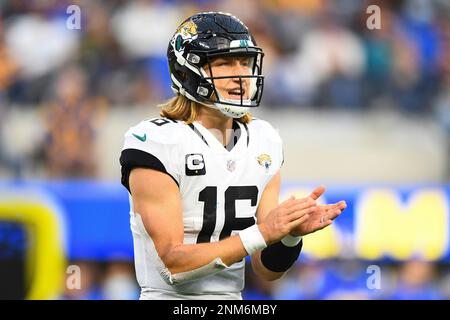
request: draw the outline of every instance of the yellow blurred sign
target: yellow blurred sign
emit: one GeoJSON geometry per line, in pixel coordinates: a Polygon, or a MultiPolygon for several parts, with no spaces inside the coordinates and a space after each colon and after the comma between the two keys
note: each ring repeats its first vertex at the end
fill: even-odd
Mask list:
{"type": "Polygon", "coordinates": [[[12,199],[0,199],[0,220],[16,222],[22,224],[30,236],[31,242],[29,244],[30,250],[27,250],[26,276],[28,289],[26,299],[54,299],[58,297],[61,292],[64,282],[65,258],[63,245],[62,230],[57,212],[42,201],[35,201],[25,198],[21,199],[16,198],[12,199]]]}
{"type": "Polygon", "coordinates": [[[413,257],[418,257],[430,260],[435,260],[444,256],[448,248],[448,230],[449,226],[448,215],[448,204],[446,194],[440,190],[419,190],[411,194],[406,203],[402,203],[400,196],[393,190],[369,190],[360,197],[355,208],[355,248],[358,256],[368,259],[377,259],[385,255],[398,259],[405,259],[413,257]]]}
{"type": "MultiPolygon", "coordinates": [[[[418,189],[410,193],[407,199],[402,200],[399,192],[393,189],[368,189],[352,199],[341,199],[354,204],[353,212],[346,211],[342,215],[352,215],[352,219],[347,219],[346,223],[353,223],[353,225],[346,225],[346,230],[350,230],[349,234],[345,234],[338,218],[337,223],[318,232],[305,236],[304,241],[304,252],[315,258],[332,258],[340,256],[354,256],[365,259],[374,260],[389,257],[399,260],[409,259],[414,257],[429,260],[435,260],[445,258],[448,252],[449,230],[449,213],[448,196],[444,189],[418,189]]],[[[282,200],[293,194],[300,198],[309,195],[310,190],[300,188],[287,190],[282,194],[282,200]]]]}

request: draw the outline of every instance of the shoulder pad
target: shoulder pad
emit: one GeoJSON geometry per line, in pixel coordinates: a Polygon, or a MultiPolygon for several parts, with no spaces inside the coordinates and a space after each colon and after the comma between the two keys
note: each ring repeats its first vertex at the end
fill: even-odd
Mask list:
{"type": "Polygon", "coordinates": [[[176,144],[181,141],[182,135],[182,131],[184,128],[184,123],[175,121],[164,118],[154,118],[152,119],[145,120],[134,126],[130,128],[125,135],[125,137],[132,137],[143,142],[149,141],[162,144],[176,144]]]}
{"type": "Polygon", "coordinates": [[[254,128],[254,129],[258,134],[259,135],[266,137],[265,138],[275,142],[282,143],[282,139],[278,131],[268,122],[264,120],[258,119],[254,119],[248,124],[249,128],[254,128]]]}

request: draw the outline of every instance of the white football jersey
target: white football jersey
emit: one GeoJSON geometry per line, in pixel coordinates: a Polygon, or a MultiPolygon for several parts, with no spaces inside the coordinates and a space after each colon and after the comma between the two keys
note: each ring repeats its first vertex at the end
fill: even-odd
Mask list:
{"type": "MultiPolygon", "coordinates": [[[[235,146],[225,148],[213,134],[198,122],[188,125],[183,122],[162,118],[143,121],[127,131],[121,158],[122,170],[122,183],[129,189],[128,180],[130,171],[136,167],[146,167],[164,172],[171,176],[179,187],[182,201],[184,230],[184,244],[190,244],[219,241],[256,223],[256,210],[266,185],[279,170],[283,162],[282,141],[277,131],[266,121],[254,119],[247,125],[234,121],[235,146]]],[[[141,298],[158,299],[176,299],[180,298],[207,299],[241,299],[240,291],[244,288],[244,259],[217,273],[194,281],[174,286],[168,285],[161,277],[156,266],[161,261],[138,213],[133,212],[132,195],[130,195],[130,220],[134,243],[135,263],[137,279],[142,289],[141,298]]]]}

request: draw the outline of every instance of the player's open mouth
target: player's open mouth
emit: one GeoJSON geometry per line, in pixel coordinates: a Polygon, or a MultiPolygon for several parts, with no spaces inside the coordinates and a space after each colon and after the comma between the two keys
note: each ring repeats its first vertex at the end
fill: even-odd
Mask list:
{"type": "Polygon", "coordinates": [[[235,99],[241,99],[241,95],[243,98],[245,94],[245,90],[244,88],[241,92],[240,88],[236,88],[234,89],[228,90],[228,94],[230,98],[235,99]]]}

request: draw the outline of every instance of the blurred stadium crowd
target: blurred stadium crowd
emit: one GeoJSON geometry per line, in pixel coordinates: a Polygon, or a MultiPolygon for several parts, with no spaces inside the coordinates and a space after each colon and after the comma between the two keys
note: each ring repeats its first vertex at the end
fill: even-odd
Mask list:
{"type": "MultiPolygon", "coordinates": [[[[372,264],[356,260],[324,260],[320,261],[299,261],[282,280],[271,282],[259,280],[251,270],[250,263],[246,269],[246,284],[242,297],[247,300],[356,300],[379,299],[402,300],[427,300],[450,299],[450,274],[447,266],[419,260],[412,260],[399,263],[390,263],[375,265],[380,271],[380,282],[372,286],[370,277],[373,272],[368,272],[368,267],[372,264]]],[[[129,300],[138,299],[140,292],[136,283],[133,264],[126,261],[99,262],[91,261],[74,261],[73,263],[81,268],[81,290],[73,289],[68,289],[58,298],[72,300],[84,299],[93,300],[129,300]]]]}
{"type": "MultiPolygon", "coordinates": [[[[356,112],[392,108],[410,116],[433,117],[450,131],[450,3],[445,0],[372,1],[346,0],[336,1],[314,0],[139,0],[131,1],[119,0],[101,1],[11,0],[0,3],[0,164],[11,176],[19,177],[26,168],[41,168],[49,178],[98,177],[98,162],[92,151],[97,130],[106,114],[116,108],[147,108],[161,102],[172,95],[165,56],[168,41],[179,22],[194,12],[218,10],[235,13],[250,27],[258,43],[265,50],[264,71],[266,78],[263,108],[312,108],[322,110],[339,109],[356,112]],[[3,146],[4,123],[12,109],[37,109],[46,134],[29,154],[10,155],[3,146]],[[381,30],[368,30],[366,26],[368,4],[378,4],[382,10],[381,30]],[[67,29],[67,7],[73,3],[81,7],[81,29],[67,29]]],[[[409,298],[415,299],[450,298],[450,275],[446,266],[417,261],[382,266],[382,290],[368,290],[366,265],[353,261],[308,262],[292,270],[285,279],[276,283],[258,282],[249,271],[244,298],[256,299],[409,298]]],[[[133,267],[131,262],[112,262],[72,261],[82,268],[82,290],[68,290],[61,299],[133,299],[138,297],[133,267]]]]}
{"type": "Polygon", "coordinates": [[[47,135],[32,153],[12,160],[9,154],[0,154],[1,164],[19,172],[20,166],[42,164],[49,176],[96,176],[97,164],[88,150],[95,139],[96,127],[108,109],[118,107],[135,108],[153,106],[172,95],[165,56],[168,41],[180,21],[194,12],[217,9],[222,11],[239,12],[239,16],[253,31],[255,37],[266,53],[264,64],[266,82],[263,103],[264,108],[284,107],[325,109],[336,108],[365,111],[373,109],[392,108],[405,113],[437,118],[449,127],[450,88],[450,5],[446,0],[374,1],[369,3],[380,5],[382,17],[380,30],[370,30],[366,27],[368,2],[353,0],[332,1],[310,0],[220,1],[210,0],[69,1],[39,0],[29,1],[0,1],[0,118],[5,119],[10,108],[40,108],[47,135]],[[81,9],[81,28],[73,30],[66,28],[69,4],[78,4],[81,9]]]}

